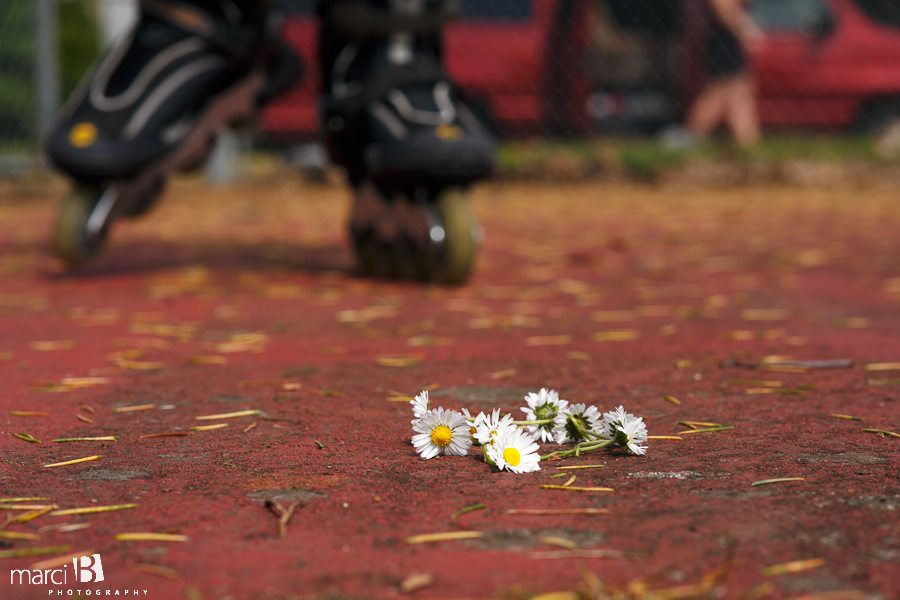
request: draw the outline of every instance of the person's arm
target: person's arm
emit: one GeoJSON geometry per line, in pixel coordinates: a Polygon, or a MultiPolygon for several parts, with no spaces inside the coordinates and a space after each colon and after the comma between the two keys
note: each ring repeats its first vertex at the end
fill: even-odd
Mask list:
{"type": "Polygon", "coordinates": [[[711,6],[719,19],[741,42],[746,47],[750,47],[760,42],[764,37],[764,33],[744,8],[743,3],[739,0],[710,0],[711,6]]]}

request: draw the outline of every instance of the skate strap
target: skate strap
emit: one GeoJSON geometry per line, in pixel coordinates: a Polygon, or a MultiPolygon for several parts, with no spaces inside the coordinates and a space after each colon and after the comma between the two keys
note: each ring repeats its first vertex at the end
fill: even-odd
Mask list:
{"type": "Polygon", "coordinates": [[[141,0],[140,5],[142,10],[177,27],[188,31],[212,43],[228,53],[240,58],[245,57],[258,38],[257,34],[249,28],[230,23],[222,18],[215,18],[201,10],[183,3],[172,0],[141,0]]]}
{"type": "Polygon", "coordinates": [[[388,68],[376,69],[366,77],[362,92],[338,101],[340,105],[352,111],[358,110],[373,101],[383,99],[391,89],[400,88],[413,85],[432,85],[442,81],[449,81],[448,77],[439,64],[429,60],[417,60],[407,65],[399,66],[394,65],[388,68]]]}
{"type": "Polygon", "coordinates": [[[351,36],[385,36],[395,33],[409,33],[415,35],[429,35],[438,34],[444,24],[454,18],[459,13],[459,3],[455,0],[442,1],[437,9],[418,13],[404,13],[394,10],[374,7],[370,2],[356,0],[348,2],[334,2],[330,12],[330,19],[338,29],[351,36]]]}

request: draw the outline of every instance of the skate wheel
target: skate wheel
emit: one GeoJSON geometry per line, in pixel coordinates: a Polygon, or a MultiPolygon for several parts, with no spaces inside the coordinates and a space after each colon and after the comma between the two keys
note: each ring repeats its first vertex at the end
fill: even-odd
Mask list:
{"type": "Polygon", "coordinates": [[[479,228],[467,195],[459,189],[447,189],[427,201],[413,202],[401,194],[390,203],[372,186],[361,186],[357,191],[349,228],[360,274],[369,277],[410,278],[420,281],[458,285],[465,283],[473,267],[479,238],[479,228]]]}
{"type": "Polygon", "coordinates": [[[87,233],[87,221],[103,192],[103,188],[78,186],[63,199],[57,218],[53,235],[53,244],[56,255],[71,267],[76,267],[85,263],[95,257],[102,247],[106,238],[106,230],[102,231],[98,237],[92,239],[87,233]]]}
{"type": "Polygon", "coordinates": [[[444,244],[440,263],[436,273],[438,281],[452,285],[460,285],[466,282],[474,265],[478,241],[478,224],[471,206],[470,198],[460,189],[449,189],[441,192],[434,203],[443,229],[443,240],[433,240],[444,244]]]}

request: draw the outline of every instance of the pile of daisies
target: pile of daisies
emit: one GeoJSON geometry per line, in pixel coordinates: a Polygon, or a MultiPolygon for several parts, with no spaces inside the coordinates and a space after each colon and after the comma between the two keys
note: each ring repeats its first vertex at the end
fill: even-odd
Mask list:
{"type": "Polygon", "coordinates": [[[414,417],[412,424],[415,434],[412,438],[413,446],[422,458],[429,459],[443,453],[447,455],[465,456],[473,444],[480,445],[487,463],[501,470],[522,473],[540,470],[539,461],[575,455],[615,444],[636,455],[646,454],[647,430],[643,419],[626,412],[622,406],[603,415],[596,407],[583,404],[572,404],[559,398],[556,391],[543,389],[528,394],[525,398],[528,406],[520,408],[527,420],[515,422],[510,414],[502,415],[499,407],[488,414],[481,412],[474,417],[464,408],[461,412],[439,408],[431,409],[428,391],[424,391],[411,401],[414,417]],[[540,456],[538,442],[555,442],[559,445],[575,443],[575,448],[540,456]]]}

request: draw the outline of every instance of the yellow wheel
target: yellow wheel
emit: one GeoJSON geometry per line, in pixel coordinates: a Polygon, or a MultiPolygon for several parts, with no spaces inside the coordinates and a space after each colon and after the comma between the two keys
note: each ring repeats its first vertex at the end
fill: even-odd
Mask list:
{"type": "Polygon", "coordinates": [[[390,204],[371,186],[358,189],[349,229],[360,272],[364,277],[413,278],[420,281],[459,285],[467,280],[474,264],[480,233],[480,228],[472,211],[469,198],[462,190],[455,188],[446,189],[431,199],[420,199],[416,202],[403,195],[397,195],[390,204]]]}
{"type": "MultiPolygon", "coordinates": [[[[452,188],[442,191],[434,203],[443,231],[443,240],[434,240],[443,244],[439,265],[435,274],[438,282],[454,285],[460,285],[466,282],[474,265],[479,237],[479,226],[472,209],[469,197],[461,190],[452,188]]],[[[433,229],[432,240],[435,233],[433,229]]]]}
{"type": "Polygon", "coordinates": [[[104,190],[98,187],[78,186],[68,195],[62,201],[53,232],[53,245],[56,255],[70,267],[76,267],[84,264],[96,256],[104,244],[106,237],[105,229],[95,236],[90,236],[87,231],[87,222],[104,190]]]}

